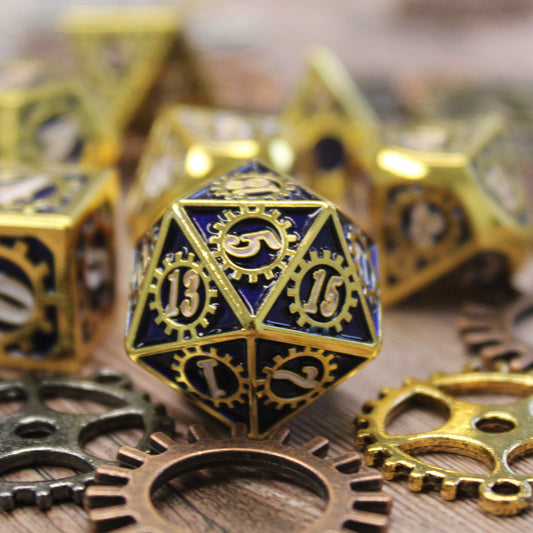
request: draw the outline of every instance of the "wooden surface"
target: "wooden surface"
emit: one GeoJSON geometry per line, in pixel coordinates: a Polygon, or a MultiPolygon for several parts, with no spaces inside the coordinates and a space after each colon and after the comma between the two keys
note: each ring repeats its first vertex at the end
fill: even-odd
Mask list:
{"type": "MultiPolygon", "coordinates": [[[[296,80],[303,51],[309,43],[319,40],[332,45],[356,72],[368,74],[385,72],[410,76],[453,69],[485,77],[508,76],[533,80],[533,68],[530,39],[533,26],[529,17],[443,29],[398,19],[393,0],[379,0],[368,2],[308,0],[304,1],[268,0],[252,3],[242,1],[210,2],[200,1],[199,34],[212,56],[226,48],[255,60],[279,81],[280,92],[263,102],[265,108],[276,108],[288,85],[296,80]],[[238,46],[219,36],[221,23],[212,20],[215,10],[231,9],[246,16],[226,17],[238,46]],[[210,19],[209,5],[215,6],[210,19]]],[[[301,444],[316,435],[322,435],[331,440],[331,455],[337,455],[353,449],[353,418],[366,400],[375,398],[381,386],[399,386],[405,376],[425,378],[434,371],[457,372],[463,367],[465,357],[455,328],[462,301],[461,297],[444,299],[437,292],[386,311],[384,317],[385,344],[381,355],[354,377],[312,405],[289,424],[293,432],[292,444],[301,444]]],[[[323,505],[319,498],[280,479],[270,479],[253,472],[237,475],[233,470],[208,474],[193,475],[160,490],[155,496],[159,509],[177,525],[186,525],[192,532],[249,532],[259,527],[264,533],[299,531],[303,523],[318,516],[323,505]]],[[[495,518],[482,513],[473,499],[445,503],[436,493],[414,494],[402,483],[386,483],[385,489],[394,499],[391,532],[433,532],[528,531],[533,529],[533,510],[513,518],[495,518]]],[[[201,422],[214,433],[226,430],[146,372],[129,362],[123,348],[124,322],[131,252],[124,221],[120,218],[119,284],[120,292],[114,319],[106,336],[83,370],[85,376],[100,365],[111,365],[129,372],[137,387],[149,391],[154,400],[164,402],[182,434],[189,423],[201,422]]],[[[51,532],[82,532],[88,529],[86,513],[75,504],[61,504],[44,513],[32,507],[18,509],[11,513],[0,513],[2,533],[51,532]]],[[[65,1],[46,2],[41,16],[35,3],[26,0],[15,3],[2,3],[3,16],[0,25],[9,31],[1,33],[0,54],[6,57],[22,47],[21,38],[35,32],[22,33],[28,28],[49,25],[65,1]],[[10,40],[9,36],[18,38],[19,48],[10,40]]],[[[132,431],[104,437],[91,444],[91,450],[109,457],[114,455],[119,443],[132,442],[138,433],[132,431]]],[[[436,421],[433,416],[421,412],[409,421],[403,417],[394,423],[397,431],[422,431],[436,421]]],[[[37,472],[9,473],[10,479],[57,475],[62,472],[41,469],[37,472]]],[[[464,468],[472,461],[447,456],[438,462],[464,468]]],[[[61,409],[97,409],[92,405],[58,401],[61,409]]],[[[522,275],[526,285],[531,286],[531,276],[522,275]]],[[[521,468],[533,470],[533,461],[521,468]]]]}

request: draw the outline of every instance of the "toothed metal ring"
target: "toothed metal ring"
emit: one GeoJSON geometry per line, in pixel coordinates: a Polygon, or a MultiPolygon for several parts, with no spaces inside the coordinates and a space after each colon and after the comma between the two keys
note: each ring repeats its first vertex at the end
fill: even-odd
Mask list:
{"type": "Polygon", "coordinates": [[[323,459],[327,454],[329,442],[325,438],[317,437],[301,447],[286,446],[289,435],[289,429],[280,429],[265,441],[256,441],[246,438],[247,429],[245,425],[239,424],[234,427],[231,438],[221,439],[211,438],[200,425],[189,427],[188,443],[175,441],[160,432],[151,436],[151,446],[155,454],[151,455],[130,447],[124,447],[119,450],[118,459],[123,466],[104,465],[98,468],[95,485],[88,488],[85,498],[85,505],[89,512],[92,530],[96,532],[118,530],[125,527],[132,531],[149,531],[153,533],[166,533],[183,530],[179,524],[169,522],[155,509],[150,496],[163,484],[173,478],[194,470],[221,465],[255,466],[281,472],[307,485],[326,500],[327,506],[321,517],[306,528],[305,533],[331,533],[342,530],[382,532],[386,530],[391,504],[390,498],[380,490],[383,479],[378,475],[359,472],[361,457],[356,451],[333,460],[323,459]]]}
{"type": "Polygon", "coordinates": [[[35,481],[16,481],[0,480],[0,508],[10,511],[18,504],[34,504],[44,511],[55,502],[69,500],[80,503],[87,484],[93,480],[95,469],[101,465],[112,463],[114,458],[107,460],[95,457],[82,449],[87,441],[107,431],[124,428],[138,427],[143,429],[143,435],[137,447],[146,449],[149,435],[155,431],[173,432],[173,425],[163,406],[152,404],[145,393],[129,391],[131,383],[125,374],[109,368],[103,368],[87,379],[78,379],[61,376],[38,377],[28,374],[18,379],[0,381],[0,401],[24,401],[21,409],[0,418],[0,474],[15,469],[48,466],[71,468],[79,473],[64,478],[35,481]],[[64,397],[94,401],[110,406],[110,410],[103,413],[70,413],[57,411],[47,406],[46,399],[64,397]]]}

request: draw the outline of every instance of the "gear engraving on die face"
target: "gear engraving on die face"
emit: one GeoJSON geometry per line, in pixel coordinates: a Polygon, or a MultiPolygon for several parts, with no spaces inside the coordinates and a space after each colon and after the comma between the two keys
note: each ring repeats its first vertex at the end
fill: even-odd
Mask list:
{"type": "Polygon", "coordinates": [[[228,200],[249,200],[276,201],[290,198],[291,194],[295,192],[295,187],[289,178],[271,173],[261,174],[253,174],[223,176],[214,181],[210,188],[210,192],[217,198],[228,200]]]}
{"type": "Polygon", "coordinates": [[[207,350],[198,347],[190,349],[183,349],[183,356],[176,354],[172,368],[175,372],[175,381],[185,386],[187,393],[197,398],[211,402],[215,408],[226,407],[231,409],[237,404],[245,403],[247,399],[248,387],[248,382],[243,376],[244,368],[234,362],[230,354],[219,355],[216,349],[212,347],[207,350]],[[193,383],[199,379],[204,382],[204,391],[193,383]],[[221,376],[221,368],[226,376],[221,379],[216,376],[221,376]],[[233,388],[229,382],[233,380],[233,388]],[[196,378],[192,375],[196,373],[196,378]]]}
{"type": "Polygon", "coordinates": [[[288,220],[283,220],[280,212],[275,209],[267,210],[263,206],[251,207],[245,206],[240,208],[238,214],[230,210],[223,211],[223,219],[213,225],[213,230],[217,232],[208,242],[216,247],[212,255],[221,261],[222,268],[231,272],[232,278],[239,281],[245,275],[251,284],[259,282],[260,275],[268,280],[272,279],[278,270],[282,270],[289,260],[297,252],[289,247],[297,240],[297,236],[289,232],[293,224],[288,220]]]}
{"type": "Polygon", "coordinates": [[[472,372],[461,374],[436,374],[426,381],[407,379],[401,389],[384,389],[378,400],[367,402],[356,422],[357,431],[356,448],[365,451],[366,464],[382,467],[385,479],[407,479],[409,489],[417,493],[425,489],[437,489],[445,500],[454,500],[459,496],[478,497],[479,505],[487,512],[497,515],[514,515],[531,505],[533,475],[516,472],[513,468],[514,462],[528,455],[531,449],[532,429],[532,417],[533,375],[524,373],[472,372]],[[423,403],[436,411],[448,413],[447,419],[439,428],[414,434],[392,434],[387,431],[388,424],[412,405],[423,403]],[[489,473],[466,472],[438,466],[425,462],[418,454],[440,452],[454,453],[481,460],[489,469],[489,473]],[[507,394],[520,397],[515,402],[486,404],[462,400],[461,395],[507,394]]]}
{"type": "Polygon", "coordinates": [[[464,237],[465,213],[453,195],[439,190],[412,186],[402,188],[389,198],[389,205],[385,214],[385,222],[384,231],[390,259],[387,263],[389,276],[396,278],[403,278],[410,275],[423,265],[436,260],[457,248],[464,237]]]}
{"type": "Polygon", "coordinates": [[[367,237],[361,229],[351,224],[348,227],[346,235],[348,243],[348,248],[352,257],[357,274],[363,286],[363,294],[371,305],[377,305],[379,301],[379,288],[378,275],[372,261],[372,256],[369,241],[367,237]]]}
{"type": "Polygon", "coordinates": [[[386,533],[391,506],[390,496],[380,491],[383,480],[376,473],[360,472],[361,458],[357,452],[352,452],[334,459],[327,459],[329,441],[322,437],[316,437],[302,446],[288,446],[289,430],[282,427],[264,441],[259,442],[246,438],[246,425],[234,424],[230,438],[212,438],[201,425],[189,426],[187,440],[176,441],[159,432],[151,436],[152,454],[143,453],[130,447],[122,447],[118,452],[119,465],[103,466],[98,469],[96,483],[87,490],[85,501],[91,524],[95,531],[149,531],[153,533],[167,533],[187,526],[167,519],[155,508],[152,497],[163,481],[173,478],[193,463],[200,468],[202,464],[256,467],[262,472],[266,470],[286,475],[320,495],[327,503],[324,513],[303,529],[301,533],[332,533],[343,531],[371,531],[375,533],[386,533]]]}
{"type": "Polygon", "coordinates": [[[329,384],[335,381],[334,372],[337,368],[334,355],[326,353],[322,350],[306,347],[300,352],[295,348],[290,348],[287,356],[276,355],[273,360],[274,364],[270,367],[264,367],[263,372],[267,376],[257,387],[258,398],[264,398],[265,405],[273,404],[279,410],[286,406],[295,409],[299,406],[310,403],[325,393],[329,384]],[[275,392],[272,385],[277,381],[290,382],[304,392],[298,396],[284,397],[275,392]],[[303,363],[296,373],[286,367],[301,358],[303,363]],[[311,364],[310,357],[315,364],[311,364]]]}
{"type": "Polygon", "coordinates": [[[158,267],[154,272],[154,280],[148,289],[153,298],[149,305],[150,309],[156,312],[155,323],[164,325],[166,335],[176,334],[178,341],[182,341],[187,332],[191,338],[197,337],[197,327],[207,328],[209,324],[207,316],[216,312],[216,306],[211,303],[218,296],[218,291],[210,287],[212,279],[205,269],[197,262],[194,253],[189,253],[185,259],[180,251],[163,259],[162,267],[158,267]]]}
{"type": "Polygon", "coordinates": [[[309,260],[300,265],[291,277],[292,285],[287,290],[287,294],[293,301],[288,308],[291,314],[298,315],[297,322],[300,327],[308,326],[319,332],[328,333],[333,329],[338,333],[342,331],[345,323],[349,323],[352,318],[350,309],[359,305],[354,267],[344,266],[345,261],[342,256],[333,254],[330,250],[325,249],[320,252],[313,251],[309,252],[309,260]]]}
{"type": "Polygon", "coordinates": [[[44,283],[45,278],[50,274],[49,266],[44,262],[34,264],[28,257],[29,248],[27,244],[21,241],[16,241],[12,248],[0,244],[0,347],[4,350],[13,350],[16,345],[24,354],[29,352],[34,348],[31,338],[37,332],[51,333],[53,325],[46,317],[46,305],[51,302],[50,296],[47,292],[44,283]]]}
{"type": "Polygon", "coordinates": [[[0,507],[8,512],[18,505],[36,505],[44,511],[57,502],[71,500],[80,504],[86,486],[92,482],[96,467],[114,462],[113,458],[106,459],[97,457],[85,451],[85,444],[92,438],[111,430],[138,427],[142,429],[142,435],[137,447],[147,449],[149,435],[155,431],[173,432],[173,424],[162,405],[151,403],[146,393],[131,391],[131,382],[125,374],[110,368],[101,368],[89,378],[79,379],[57,375],[39,378],[31,374],[25,374],[21,378],[10,380],[0,380],[0,397],[4,401],[23,401],[21,409],[2,417],[2,438],[0,442],[0,468],[2,472],[19,469],[44,467],[54,465],[72,469],[79,472],[60,479],[46,479],[34,481],[20,481],[0,480],[0,507]],[[47,399],[56,398],[81,398],[108,406],[108,410],[99,413],[58,411],[47,405],[47,399]]]}

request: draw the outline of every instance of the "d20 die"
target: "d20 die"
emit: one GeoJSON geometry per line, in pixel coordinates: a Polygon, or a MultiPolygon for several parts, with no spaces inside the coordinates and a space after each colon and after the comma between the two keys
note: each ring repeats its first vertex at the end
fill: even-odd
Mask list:
{"type": "Polygon", "coordinates": [[[0,156],[3,160],[20,161],[39,164],[43,161],[71,163],[79,163],[87,166],[100,167],[112,164],[117,160],[119,153],[118,143],[114,130],[105,118],[97,102],[78,79],[67,77],[45,63],[30,61],[15,61],[4,66],[0,71],[0,119],[5,126],[0,130],[0,156]]]}
{"type": "Polygon", "coordinates": [[[159,116],[152,128],[146,149],[139,164],[138,171],[127,200],[128,215],[134,238],[138,239],[153,226],[168,205],[175,197],[195,188],[210,176],[216,176],[232,168],[241,161],[258,157],[266,161],[280,171],[286,170],[292,165],[292,152],[287,143],[279,137],[277,116],[235,112],[198,106],[178,105],[168,109],[159,116]]]}
{"type": "Polygon", "coordinates": [[[417,123],[381,126],[366,101],[338,60],[327,51],[311,57],[310,74],[303,83],[304,89],[290,105],[282,121],[285,132],[307,131],[295,152],[295,168],[309,168],[312,184],[343,198],[342,204],[376,240],[381,252],[382,296],[383,304],[393,304],[464,266],[477,262],[485,266],[482,273],[472,276],[476,282],[485,284],[506,278],[520,267],[528,256],[533,240],[533,221],[527,199],[522,169],[506,136],[505,123],[499,114],[484,114],[464,120],[436,120],[417,123]],[[322,148],[336,146],[334,153],[344,155],[336,158],[334,168],[324,167],[322,148]],[[316,102],[329,102],[323,110],[316,102]]]}
{"type": "Polygon", "coordinates": [[[112,7],[77,7],[70,10],[65,17],[63,26],[72,43],[82,73],[91,87],[95,89],[105,103],[112,122],[119,131],[130,129],[145,135],[160,106],[177,100],[192,103],[208,103],[207,91],[194,57],[182,31],[182,25],[176,10],[167,6],[116,6],[112,7]]]}
{"type": "Polygon", "coordinates": [[[70,371],[78,368],[94,346],[111,311],[114,298],[114,212],[118,189],[115,173],[111,170],[87,171],[74,166],[50,165],[39,167],[13,166],[0,166],[0,365],[25,369],[70,371]]]}
{"type": "Polygon", "coordinates": [[[212,181],[197,191],[172,202],[161,219],[138,244],[135,258],[126,343],[130,358],[149,370],[172,387],[184,393],[198,405],[226,423],[248,423],[251,438],[260,438],[352,374],[377,355],[381,345],[380,312],[375,247],[367,237],[331,203],[262,164],[253,161],[212,181]]]}

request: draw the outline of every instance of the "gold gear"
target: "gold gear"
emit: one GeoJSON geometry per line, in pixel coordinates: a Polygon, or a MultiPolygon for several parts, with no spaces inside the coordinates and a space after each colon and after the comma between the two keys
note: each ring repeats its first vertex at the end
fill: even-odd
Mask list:
{"type": "Polygon", "coordinates": [[[102,465],[97,469],[95,482],[86,490],[85,503],[93,531],[132,531],[158,533],[188,530],[187,525],[167,520],[155,507],[151,497],[162,483],[188,470],[220,465],[257,467],[261,471],[266,470],[284,474],[320,495],[327,503],[324,513],[303,529],[302,533],[333,533],[343,531],[359,531],[385,533],[388,528],[388,515],[391,509],[391,498],[381,491],[381,477],[374,473],[360,472],[361,458],[357,452],[351,452],[334,459],[326,459],[329,441],[322,437],[316,437],[300,447],[288,446],[289,430],[282,427],[261,443],[246,437],[247,427],[243,424],[234,424],[230,438],[213,438],[199,425],[190,426],[186,440],[176,441],[161,432],[152,435],[150,445],[153,453],[149,454],[128,446],[120,448],[117,457],[119,465],[102,465]]]}
{"type": "Polygon", "coordinates": [[[185,356],[181,357],[174,355],[174,363],[171,368],[176,372],[175,377],[176,382],[184,385],[188,394],[194,397],[211,402],[217,409],[224,405],[230,409],[234,407],[234,404],[246,403],[248,391],[248,381],[242,376],[244,369],[240,366],[234,364],[231,355],[227,354],[223,356],[219,355],[213,346],[206,351],[199,347],[182,349],[185,356]],[[204,357],[216,361],[231,370],[238,384],[237,390],[229,396],[215,397],[204,393],[195,388],[191,383],[186,374],[185,369],[186,363],[192,358],[198,357],[204,357]]]}
{"type": "Polygon", "coordinates": [[[336,357],[332,354],[324,354],[324,350],[314,349],[306,346],[302,352],[297,352],[296,348],[289,349],[289,355],[284,357],[277,354],[274,358],[274,363],[272,367],[266,367],[262,370],[267,376],[257,388],[257,394],[259,398],[265,398],[265,405],[275,404],[277,411],[286,406],[296,409],[300,405],[306,404],[323,395],[326,391],[327,384],[333,382],[336,378],[331,374],[337,369],[337,365],[334,361],[336,357]],[[311,357],[317,359],[320,363],[323,371],[320,379],[313,388],[306,393],[295,398],[284,398],[276,395],[273,391],[271,385],[273,379],[277,379],[275,375],[285,364],[301,357],[311,357]]]}
{"type": "Polygon", "coordinates": [[[357,294],[357,283],[355,279],[355,271],[353,265],[343,266],[345,260],[341,255],[337,255],[333,258],[331,251],[327,249],[323,249],[320,253],[312,250],[309,255],[310,259],[299,266],[296,271],[292,274],[291,279],[294,285],[287,289],[287,295],[293,299],[293,303],[289,306],[290,313],[298,315],[297,323],[301,327],[307,325],[329,334],[330,329],[334,328],[337,333],[342,331],[343,327],[343,322],[349,322],[352,317],[350,309],[357,306],[359,302],[357,294]],[[320,265],[329,267],[337,272],[343,281],[345,288],[345,299],[341,304],[337,313],[328,321],[321,322],[311,318],[304,308],[305,306],[301,299],[300,290],[301,284],[306,274],[312,269],[320,265]]]}
{"type": "Polygon", "coordinates": [[[28,214],[47,212],[57,212],[65,209],[72,201],[75,196],[79,194],[86,182],[86,178],[82,175],[74,172],[63,175],[53,176],[48,173],[22,167],[16,167],[2,171],[2,180],[0,184],[0,206],[3,210],[28,214]],[[50,187],[54,187],[54,192],[43,198],[37,198],[38,194],[50,187]]]}
{"type": "MultiPolygon", "coordinates": [[[[26,354],[32,350],[31,337],[35,332],[40,331],[50,334],[54,325],[46,318],[45,309],[49,299],[44,284],[44,279],[50,272],[48,265],[44,262],[37,264],[32,263],[28,258],[28,245],[19,240],[11,248],[0,244],[0,259],[4,259],[16,265],[27,277],[30,282],[33,295],[33,308],[29,317],[24,324],[14,328],[10,331],[3,331],[0,337],[0,348],[3,352],[6,347],[16,345],[26,354]]],[[[4,279],[0,285],[9,284],[9,280],[4,279]]],[[[0,278],[4,274],[0,272],[0,278]]]]}
{"type": "Polygon", "coordinates": [[[511,463],[529,454],[533,437],[533,421],[531,410],[533,399],[533,375],[495,372],[473,372],[458,374],[437,374],[424,381],[406,380],[402,388],[395,390],[383,390],[378,401],[365,403],[362,414],[356,420],[356,448],[365,451],[365,463],[374,466],[381,466],[386,479],[408,479],[408,488],[416,493],[426,488],[438,490],[445,500],[453,500],[460,496],[477,496],[480,506],[487,512],[497,515],[513,515],[528,507],[532,498],[533,474],[519,474],[513,471],[511,463]],[[388,423],[415,402],[425,404],[448,413],[448,420],[437,429],[417,434],[389,434],[386,430],[388,423]],[[489,474],[456,471],[430,464],[418,458],[416,454],[434,452],[454,453],[480,460],[491,469],[489,474]],[[478,404],[459,399],[457,395],[470,393],[496,393],[523,396],[520,400],[508,403],[478,404]]]}
{"type": "MultiPolygon", "coordinates": [[[[459,247],[461,236],[461,221],[456,219],[456,212],[465,213],[454,196],[444,191],[424,187],[408,186],[396,195],[394,201],[385,212],[385,225],[383,231],[387,241],[394,243],[396,247],[388,252],[389,258],[387,262],[389,276],[394,276],[401,279],[411,275],[418,270],[418,261],[432,262],[459,247]],[[424,243],[416,243],[412,237],[406,235],[403,230],[403,222],[402,218],[406,209],[410,209],[431,204],[437,207],[444,223],[443,233],[438,242],[434,242],[428,245],[424,243]]],[[[423,225],[429,228],[430,221],[423,225]]]]}
{"type": "Polygon", "coordinates": [[[459,323],[459,328],[463,341],[471,355],[477,356],[477,360],[470,365],[471,369],[487,371],[493,370],[517,372],[533,371],[533,346],[521,339],[516,329],[522,318],[530,315],[533,310],[533,298],[529,296],[522,296],[504,310],[495,307],[478,304],[471,304],[465,307],[459,323]]]}
{"type": "Polygon", "coordinates": [[[213,227],[218,233],[210,238],[209,242],[217,247],[212,256],[222,260],[222,268],[231,272],[233,279],[240,280],[243,275],[248,277],[249,283],[257,283],[261,274],[268,280],[273,278],[276,270],[282,270],[290,258],[297,252],[288,247],[297,240],[297,236],[288,232],[292,225],[289,220],[280,220],[281,214],[277,209],[266,211],[264,206],[240,206],[238,214],[228,209],[222,213],[223,220],[215,223],[213,227]],[[262,220],[274,227],[277,232],[281,247],[276,258],[266,265],[256,268],[249,268],[241,267],[232,260],[225,246],[225,241],[234,225],[248,219],[262,220]]]}
{"type": "Polygon", "coordinates": [[[350,223],[347,229],[347,235],[348,247],[359,279],[363,288],[363,294],[371,305],[377,305],[380,297],[378,274],[372,262],[372,256],[368,237],[365,234],[360,228],[350,223]],[[361,263],[365,263],[364,268],[361,263]]]}
{"type": "Polygon", "coordinates": [[[295,192],[295,186],[288,177],[271,173],[259,174],[261,173],[251,173],[247,174],[239,174],[220,177],[213,182],[210,188],[210,193],[218,198],[226,200],[249,200],[276,201],[290,198],[291,194],[295,192]]]}
{"type": "Polygon", "coordinates": [[[200,325],[205,328],[210,324],[206,315],[215,313],[216,307],[210,303],[216,297],[218,293],[216,289],[211,289],[210,286],[212,279],[205,269],[199,263],[195,261],[195,254],[189,253],[185,259],[181,252],[177,252],[172,257],[166,257],[163,261],[163,267],[158,267],[154,272],[154,281],[148,288],[149,292],[153,294],[153,300],[149,305],[150,309],[156,311],[157,315],[155,321],[159,325],[165,323],[165,334],[170,335],[174,330],[180,343],[184,338],[184,334],[188,331],[193,339],[197,336],[197,329],[200,325]],[[180,267],[188,268],[196,273],[203,284],[205,293],[205,299],[202,310],[199,312],[197,317],[190,322],[181,323],[167,316],[161,301],[161,288],[169,273],[180,267]]]}

